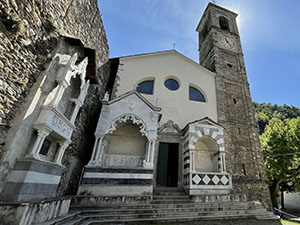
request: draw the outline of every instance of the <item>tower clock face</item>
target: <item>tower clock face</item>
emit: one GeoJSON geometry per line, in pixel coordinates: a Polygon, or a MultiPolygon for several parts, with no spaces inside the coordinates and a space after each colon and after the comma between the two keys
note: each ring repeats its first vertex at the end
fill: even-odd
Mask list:
{"type": "Polygon", "coordinates": [[[221,46],[226,48],[233,49],[235,48],[235,42],[233,38],[226,36],[221,36],[219,40],[219,42],[221,46]]]}

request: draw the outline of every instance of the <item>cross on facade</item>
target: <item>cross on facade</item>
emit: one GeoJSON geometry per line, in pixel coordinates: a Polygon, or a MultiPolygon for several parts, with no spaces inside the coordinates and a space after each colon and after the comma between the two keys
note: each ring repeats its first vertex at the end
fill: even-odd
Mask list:
{"type": "Polygon", "coordinates": [[[176,44],[177,43],[173,43],[173,48],[175,51],[176,44]]]}

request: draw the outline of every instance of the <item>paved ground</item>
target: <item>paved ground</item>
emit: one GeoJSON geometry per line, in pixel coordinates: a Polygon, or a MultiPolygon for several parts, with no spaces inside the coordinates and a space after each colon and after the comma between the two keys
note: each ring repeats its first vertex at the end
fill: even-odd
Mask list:
{"type": "Polygon", "coordinates": [[[283,211],[289,213],[293,215],[298,216],[300,217],[300,209],[283,209],[283,211]]]}
{"type": "Polygon", "coordinates": [[[273,220],[266,220],[248,219],[238,219],[234,220],[224,220],[204,221],[197,221],[183,222],[163,223],[154,223],[156,222],[148,223],[127,223],[127,225],[222,225],[226,224],[227,225],[283,225],[279,222],[281,221],[273,220]]]}

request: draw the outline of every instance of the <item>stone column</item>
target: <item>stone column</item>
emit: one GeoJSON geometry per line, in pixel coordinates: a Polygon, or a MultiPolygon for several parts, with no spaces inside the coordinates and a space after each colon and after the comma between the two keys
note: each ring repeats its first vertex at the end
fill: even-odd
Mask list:
{"type": "Polygon", "coordinates": [[[146,157],[145,158],[146,162],[150,162],[151,148],[151,140],[148,140],[148,145],[146,151],[146,157]]]}
{"type": "Polygon", "coordinates": [[[91,165],[92,165],[95,159],[96,154],[97,152],[97,148],[99,140],[99,136],[98,138],[97,136],[93,147],[93,151],[91,157],[91,158],[88,164],[91,165]]]}
{"type": "Polygon", "coordinates": [[[48,136],[51,131],[52,130],[50,130],[46,128],[45,128],[41,130],[38,130],[38,132],[36,140],[34,145],[29,155],[31,157],[38,159],[40,158],[39,155],[40,150],[46,137],[48,136]]]}
{"type": "Polygon", "coordinates": [[[71,120],[70,120],[72,124],[74,123],[77,116],[79,110],[82,105],[82,103],[78,101],[75,101],[76,106],[75,107],[75,108],[72,114],[71,120]]]}
{"type": "Polygon", "coordinates": [[[154,161],[155,147],[155,140],[152,140],[151,143],[151,154],[150,161],[153,165],[154,161]]]}
{"type": "Polygon", "coordinates": [[[65,90],[66,87],[67,89],[68,85],[65,81],[60,81],[62,82],[59,82],[58,90],[56,91],[55,96],[53,100],[53,106],[56,107],[57,107],[60,101],[65,90]]]}
{"type": "Polygon", "coordinates": [[[221,165],[222,172],[226,172],[226,168],[225,157],[225,153],[223,152],[224,153],[220,153],[221,165]]]}
{"type": "Polygon", "coordinates": [[[102,143],[104,136],[100,136],[99,139],[98,144],[96,148],[95,161],[97,161],[98,165],[100,165],[102,161],[102,158],[104,153],[104,149],[102,149],[102,143]]]}
{"type": "Polygon", "coordinates": [[[58,150],[55,158],[55,162],[60,165],[61,165],[61,163],[64,153],[66,149],[69,145],[71,142],[67,140],[58,144],[60,145],[60,146],[58,150]]]}
{"type": "Polygon", "coordinates": [[[152,160],[154,153],[154,141],[149,139],[148,141],[148,145],[146,150],[145,159],[144,161],[143,159],[143,167],[146,168],[153,168],[153,158],[152,160]]]}
{"type": "Polygon", "coordinates": [[[195,172],[195,155],[194,157],[195,150],[190,150],[190,170],[191,172],[195,172]]]}

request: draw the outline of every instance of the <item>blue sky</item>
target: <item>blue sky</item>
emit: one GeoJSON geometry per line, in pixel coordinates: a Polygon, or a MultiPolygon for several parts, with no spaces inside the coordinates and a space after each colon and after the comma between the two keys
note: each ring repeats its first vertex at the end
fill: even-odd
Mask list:
{"type": "MultiPolygon", "coordinates": [[[[238,13],[238,24],[245,58],[245,62],[253,100],[259,102],[269,102],[280,105],[285,104],[300,107],[300,66],[300,12],[300,0],[216,0],[217,4],[238,13]]],[[[198,63],[198,41],[195,29],[209,1],[205,0],[99,0],[100,11],[102,15],[110,49],[110,57],[115,57],[173,49],[173,43],[177,43],[175,49],[198,63]]]]}

